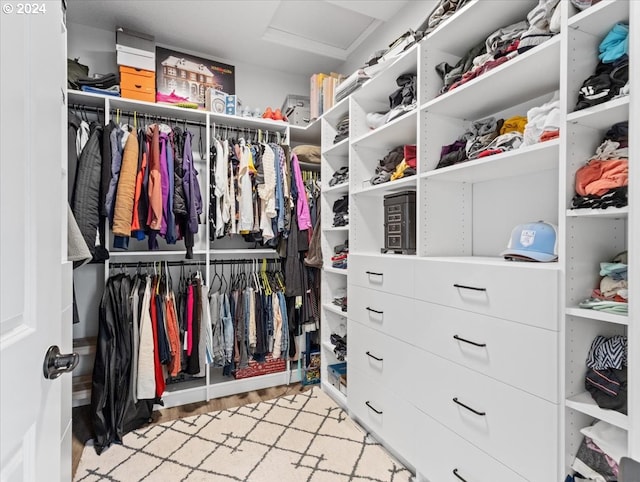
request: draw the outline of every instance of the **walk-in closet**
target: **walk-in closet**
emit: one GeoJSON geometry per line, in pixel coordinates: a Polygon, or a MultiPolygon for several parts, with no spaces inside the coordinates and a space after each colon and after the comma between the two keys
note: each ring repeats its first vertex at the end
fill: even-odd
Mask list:
{"type": "Polygon", "coordinates": [[[640,23],[640,1],[632,0],[267,0],[108,1],[52,0],[31,3],[3,0],[0,14],[1,88],[0,480],[51,481],[425,482],[640,482],[640,210],[638,159],[640,23]]]}

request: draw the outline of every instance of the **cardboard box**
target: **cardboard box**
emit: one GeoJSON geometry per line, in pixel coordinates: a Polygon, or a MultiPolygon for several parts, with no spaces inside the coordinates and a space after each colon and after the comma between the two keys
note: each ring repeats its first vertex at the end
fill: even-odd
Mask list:
{"type": "Polygon", "coordinates": [[[205,100],[205,109],[208,111],[220,114],[226,113],[227,101],[227,94],[219,90],[209,88],[206,93],[205,100]]]}
{"type": "Polygon", "coordinates": [[[282,112],[288,119],[289,124],[299,126],[306,126],[310,121],[310,100],[308,96],[293,95],[289,94],[286,98],[281,109],[282,112]]]}
{"type": "Polygon", "coordinates": [[[236,95],[226,95],[225,102],[225,113],[228,115],[241,115],[241,102],[236,95]]]}

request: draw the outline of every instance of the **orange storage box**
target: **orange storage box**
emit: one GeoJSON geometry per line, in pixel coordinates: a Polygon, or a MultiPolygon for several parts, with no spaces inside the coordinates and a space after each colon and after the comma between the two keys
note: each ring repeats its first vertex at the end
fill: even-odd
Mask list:
{"type": "Polygon", "coordinates": [[[155,102],[155,72],[124,66],[120,66],[120,79],[121,97],[126,98],[151,102],[155,102]]]}

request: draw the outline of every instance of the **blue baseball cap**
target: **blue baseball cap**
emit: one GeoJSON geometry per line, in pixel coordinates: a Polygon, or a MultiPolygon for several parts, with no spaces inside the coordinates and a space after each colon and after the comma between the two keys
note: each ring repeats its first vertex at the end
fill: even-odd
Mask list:
{"type": "Polygon", "coordinates": [[[507,248],[501,254],[505,259],[529,261],[550,262],[557,260],[557,228],[552,224],[540,221],[537,222],[518,225],[513,230],[507,248]]]}

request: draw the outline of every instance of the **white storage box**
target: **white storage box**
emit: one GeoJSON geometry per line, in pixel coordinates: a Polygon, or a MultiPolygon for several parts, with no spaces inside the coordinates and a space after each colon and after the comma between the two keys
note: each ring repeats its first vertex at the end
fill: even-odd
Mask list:
{"type": "Polygon", "coordinates": [[[132,31],[121,27],[116,27],[116,42],[117,64],[145,70],[156,71],[155,60],[155,41],[153,36],[132,31]]]}

